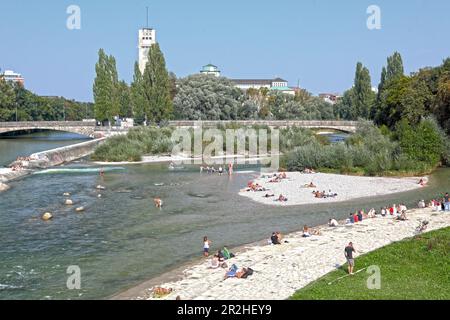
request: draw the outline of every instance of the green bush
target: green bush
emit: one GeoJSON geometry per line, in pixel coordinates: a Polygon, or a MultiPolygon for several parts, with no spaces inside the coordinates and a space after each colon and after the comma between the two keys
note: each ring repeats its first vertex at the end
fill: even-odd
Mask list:
{"type": "Polygon", "coordinates": [[[332,171],[346,173],[363,173],[367,175],[404,174],[419,174],[431,172],[438,164],[440,160],[444,161],[449,158],[449,140],[433,119],[425,119],[416,127],[412,127],[406,122],[400,122],[395,134],[389,133],[387,127],[380,129],[368,122],[360,124],[355,134],[350,137],[343,143],[328,145],[321,144],[314,136],[310,137],[304,134],[289,132],[285,133],[283,145],[285,151],[292,150],[286,154],[286,164],[289,170],[302,170],[306,167],[311,167],[323,171],[332,171]]]}
{"type": "Polygon", "coordinates": [[[127,136],[114,136],[109,139],[105,142],[96,148],[95,152],[91,157],[92,160],[97,161],[108,161],[112,162],[129,161],[141,161],[141,154],[142,144],[138,141],[129,140],[127,136]]]}

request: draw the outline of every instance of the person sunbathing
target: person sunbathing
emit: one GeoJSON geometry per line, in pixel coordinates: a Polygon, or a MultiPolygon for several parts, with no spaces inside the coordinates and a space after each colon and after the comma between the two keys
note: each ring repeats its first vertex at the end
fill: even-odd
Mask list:
{"type": "Polygon", "coordinates": [[[238,268],[234,263],[228,270],[225,275],[224,278],[225,279],[232,277],[236,277],[236,273],[238,270],[238,268]]]}
{"type": "Polygon", "coordinates": [[[279,174],[278,177],[280,179],[287,179],[287,176],[285,172],[283,172],[279,174]]]}
{"type": "Polygon", "coordinates": [[[281,243],[281,242],[276,232],[273,232],[271,238],[271,243],[274,245],[280,245],[281,243]]]}
{"type": "Polygon", "coordinates": [[[400,221],[406,221],[407,219],[406,215],[406,211],[403,211],[396,219],[400,221]]]}
{"type": "Polygon", "coordinates": [[[159,287],[155,287],[153,290],[153,294],[155,297],[159,297],[170,294],[173,290],[172,288],[166,289],[168,288],[159,287]]]}
{"type": "Polygon", "coordinates": [[[312,181],[311,183],[303,185],[305,188],[316,188],[316,186],[312,181]]]}
{"type": "Polygon", "coordinates": [[[211,261],[211,265],[210,268],[215,269],[219,267],[220,265],[219,257],[216,253],[216,256],[215,254],[211,261]]]}
{"type": "Polygon", "coordinates": [[[324,197],[324,193],[319,192],[321,191],[316,191],[315,193],[315,197],[318,198],[323,198],[324,197]]]}
{"type": "Polygon", "coordinates": [[[250,275],[253,274],[253,269],[249,268],[245,268],[239,269],[238,268],[234,263],[226,273],[224,277],[224,279],[231,278],[231,277],[242,278],[246,278],[250,275]]]}
{"type": "MultiPolygon", "coordinates": [[[[276,232],[276,236],[277,236],[279,242],[282,243],[283,235],[282,236],[281,232],[276,232]]],[[[289,242],[285,241],[283,242],[287,243],[289,242]]]]}
{"type": "Polygon", "coordinates": [[[308,174],[314,174],[315,172],[314,170],[306,167],[303,171],[303,173],[308,174]]]}
{"type": "Polygon", "coordinates": [[[265,194],[264,197],[266,198],[273,197],[276,195],[272,194],[265,194]]]}
{"type": "Polygon", "coordinates": [[[278,201],[283,202],[287,202],[288,200],[286,197],[281,194],[280,195],[278,199],[278,201]]]}
{"type": "Polygon", "coordinates": [[[311,234],[307,225],[304,225],[303,230],[303,235],[301,236],[306,237],[311,237],[311,234]]]}

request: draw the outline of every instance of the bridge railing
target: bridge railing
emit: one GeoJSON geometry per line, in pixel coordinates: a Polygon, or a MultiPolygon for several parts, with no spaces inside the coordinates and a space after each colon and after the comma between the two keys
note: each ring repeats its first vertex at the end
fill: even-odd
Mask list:
{"type": "Polygon", "coordinates": [[[0,128],[37,128],[44,127],[42,128],[57,127],[96,127],[96,121],[20,121],[18,122],[0,122],[0,128]]]}
{"type": "Polygon", "coordinates": [[[309,127],[356,127],[359,123],[358,121],[354,121],[318,120],[257,120],[217,121],[211,121],[209,120],[205,121],[183,120],[177,121],[169,121],[169,126],[195,126],[201,124],[206,127],[211,126],[216,126],[219,124],[225,125],[230,124],[234,124],[246,126],[257,125],[264,125],[276,127],[298,126],[309,127]]]}

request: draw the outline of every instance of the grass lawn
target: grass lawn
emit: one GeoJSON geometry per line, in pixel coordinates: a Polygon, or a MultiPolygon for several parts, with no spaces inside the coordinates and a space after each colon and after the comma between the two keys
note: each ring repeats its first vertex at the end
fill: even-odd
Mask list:
{"type": "Polygon", "coordinates": [[[450,228],[445,228],[398,242],[356,258],[354,272],[372,265],[379,266],[381,273],[381,289],[367,289],[367,280],[371,275],[365,270],[351,276],[347,276],[347,265],[328,274],[295,293],[290,299],[297,300],[325,299],[329,300],[336,299],[381,299],[385,300],[392,299],[450,299],[450,228]],[[346,276],[340,280],[334,281],[342,276],[346,276]]]}

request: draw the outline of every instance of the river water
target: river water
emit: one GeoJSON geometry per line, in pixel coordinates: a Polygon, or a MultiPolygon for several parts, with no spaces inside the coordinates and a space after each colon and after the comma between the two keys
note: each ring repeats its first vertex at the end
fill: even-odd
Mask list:
{"type": "Polygon", "coordinates": [[[34,153],[64,146],[88,140],[88,138],[75,134],[63,132],[46,131],[32,133],[14,136],[0,136],[0,167],[8,165],[12,162],[19,156],[28,156],[34,153]]]}
{"type": "Polygon", "coordinates": [[[212,250],[225,245],[231,247],[268,238],[272,231],[278,230],[284,233],[301,229],[304,224],[313,225],[325,223],[329,217],[344,218],[354,209],[376,207],[402,201],[411,207],[420,199],[429,199],[450,189],[450,169],[440,169],[432,175],[429,187],[414,191],[374,198],[349,201],[344,203],[287,207],[269,207],[254,203],[236,194],[252,178],[259,174],[256,166],[237,167],[238,172],[233,177],[201,174],[197,167],[189,166],[170,171],[166,164],[134,165],[107,168],[103,178],[98,174],[99,166],[84,161],[65,166],[60,170],[52,170],[31,176],[10,183],[12,189],[0,195],[0,299],[101,299],[169,270],[182,263],[202,255],[203,236],[208,235],[213,242],[212,250]],[[67,290],[68,266],[78,266],[81,271],[81,290],[67,290]],[[75,204],[72,208],[64,205],[63,192],[70,192],[75,204]],[[165,206],[161,211],[153,206],[153,197],[164,198],[165,206]],[[48,210],[54,214],[54,219],[49,222],[40,221],[40,215],[48,210]],[[74,208],[83,205],[87,210],[82,214],[76,214],[74,208]],[[99,184],[104,185],[107,189],[101,192],[94,188],[99,184]]]}

